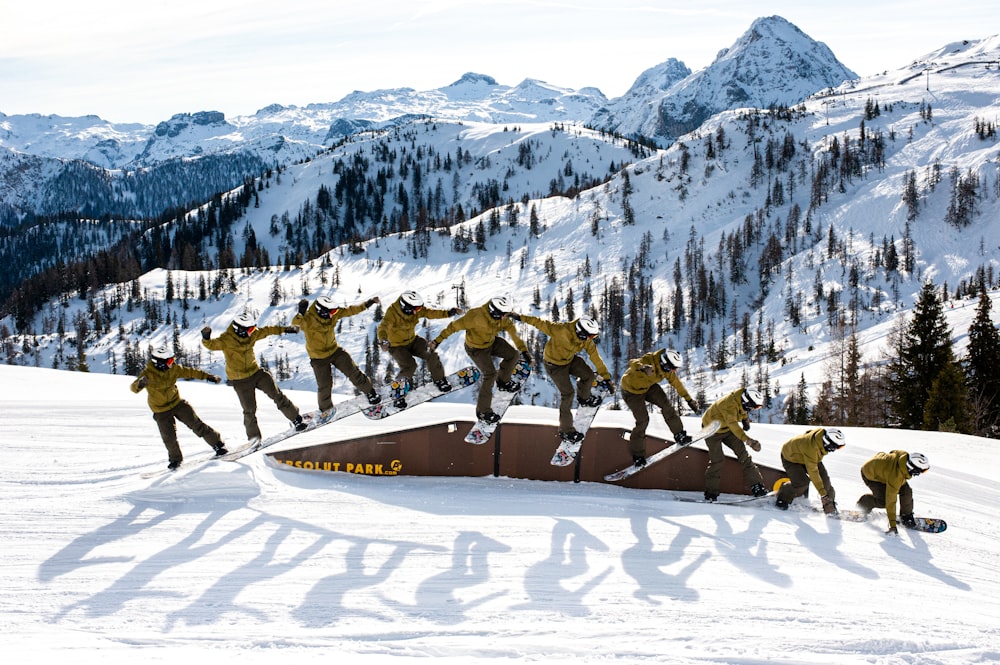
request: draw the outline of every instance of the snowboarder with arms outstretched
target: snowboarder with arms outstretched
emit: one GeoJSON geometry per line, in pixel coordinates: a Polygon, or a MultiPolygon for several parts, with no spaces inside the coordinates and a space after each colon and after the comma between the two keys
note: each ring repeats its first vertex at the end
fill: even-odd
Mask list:
{"type": "Polygon", "coordinates": [[[137,393],[145,389],[147,393],[147,401],[168,453],[168,469],[173,470],[179,467],[184,457],[178,441],[175,421],[180,421],[211,446],[218,457],[228,452],[218,432],[202,421],[188,402],[181,398],[176,383],[178,379],[202,379],[219,384],[222,378],[198,369],[176,364],[173,352],[167,347],[160,347],[152,351],[150,360],[130,386],[132,392],[137,393]]]}
{"type": "Polygon", "coordinates": [[[633,462],[638,468],[646,465],[645,435],[650,419],[646,404],[650,403],[659,408],[664,421],[672,433],[674,442],[683,445],[690,443],[692,439],[686,432],[677,413],[659,382],[666,380],[696,414],[700,409],[676,373],[682,362],[681,355],[675,350],[660,349],[630,361],[628,368],[620,380],[622,399],[632,413],[635,421],[629,440],[629,447],[633,462]]]}
{"type": "Polygon", "coordinates": [[[812,429],[785,442],[781,450],[781,460],[789,481],[782,484],[778,491],[775,506],[786,511],[794,499],[805,494],[811,481],[820,495],[824,512],[828,514],[837,514],[837,509],[835,499],[836,493],[822,460],[828,453],[841,449],[845,444],[845,437],[839,428],[828,427],[812,429]]]}
{"type": "MultiPolygon", "coordinates": [[[[410,383],[417,369],[416,357],[424,360],[434,385],[442,392],[448,392],[452,388],[447,379],[443,365],[438,355],[430,346],[426,339],[416,334],[416,327],[420,319],[440,319],[452,317],[462,312],[458,307],[444,310],[425,307],[424,300],[417,292],[410,290],[403,293],[387,309],[377,329],[377,337],[381,346],[387,350],[399,367],[397,378],[410,383]]],[[[405,398],[397,398],[398,406],[405,406],[405,398]]]]}
{"type": "Polygon", "coordinates": [[[519,357],[530,363],[527,346],[519,336],[509,316],[514,310],[509,296],[493,297],[482,306],[471,309],[461,316],[452,320],[430,343],[430,348],[433,352],[448,337],[461,330],[465,330],[465,351],[481,373],[481,385],[477,399],[476,414],[480,421],[491,424],[499,421],[499,416],[491,409],[494,385],[505,392],[516,392],[521,384],[511,378],[519,357]],[[499,335],[504,331],[514,343],[514,347],[499,335]],[[499,370],[494,364],[494,357],[500,357],[499,370]]]}
{"type": "Polygon", "coordinates": [[[913,478],[929,470],[929,461],[923,453],[910,453],[900,450],[894,450],[887,452],[878,452],[861,466],[861,477],[871,492],[860,497],[857,504],[866,514],[875,508],[885,508],[890,526],[887,533],[897,534],[897,498],[899,506],[899,521],[905,526],[915,525],[912,491],[908,481],[913,478]]]}
{"type": "Polygon", "coordinates": [[[532,326],[548,336],[543,352],[543,360],[547,372],[560,394],[559,413],[559,435],[564,440],[573,443],[583,440],[583,435],[573,427],[572,401],[575,394],[581,406],[596,406],[601,399],[592,393],[595,377],[599,375],[603,386],[609,393],[615,392],[611,376],[597,348],[596,341],[600,331],[597,323],[593,318],[585,317],[566,322],[555,322],[524,314],[512,314],[512,318],[532,326]],[[582,350],[586,352],[593,364],[593,368],[579,355],[582,350]],[[576,380],[575,387],[573,381],[574,376],[576,380]]]}
{"type": "Polygon", "coordinates": [[[709,455],[709,462],[705,475],[705,485],[704,496],[707,501],[717,501],[720,491],[722,470],[725,462],[723,444],[732,450],[743,469],[744,478],[754,496],[764,496],[769,492],[764,488],[762,475],[747,450],[747,445],[755,451],[761,450],[761,443],[745,434],[750,426],[748,410],[757,410],[763,406],[763,397],[757,390],[740,388],[719,399],[708,408],[702,418],[702,423],[705,427],[714,420],[720,421],[720,429],[705,439],[709,455]]]}
{"type": "Polygon", "coordinates": [[[219,336],[213,339],[211,326],[201,329],[203,346],[210,351],[223,351],[228,383],[234,388],[243,410],[245,428],[248,442],[260,441],[261,435],[256,415],[257,406],[256,391],[259,390],[272,399],[281,412],[297,430],[302,431],[307,427],[298,409],[278,387],[270,373],[260,368],[255,357],[254,346],[256,342],[269,336],[297,333],[298,329],[292,326],[266,326],[258,328],[256,319],[247,312],[236,317],[228,328],[219,336]]]}
{"type": "Polygon", "coordinates": [[[335,332],[337,322],[342,319],[360,314],[379,301],[378,297],[371,298],[362,303],[340,308],[330,296],[320,296],[311,305],[307,299],[299,300],[297,315],[292,319],[292,325],[298,327],[305,334],[305,346],[317,384],[317,397],[318,407],[324,414],[333,408],[331,393],[333,381],[332,367],[343,373],[356,389],[367,397],[370,404],[378,404],[381,398],[368,376],[363,373],[352,358],[338,343],[335,332]]]}

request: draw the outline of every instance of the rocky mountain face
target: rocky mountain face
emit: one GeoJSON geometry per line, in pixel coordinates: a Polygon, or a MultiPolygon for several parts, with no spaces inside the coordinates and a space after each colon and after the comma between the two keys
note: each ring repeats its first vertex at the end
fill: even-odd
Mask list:
{"type": "Polygon", "coordinates": [[[722,111],[745,107],[792,106],[818,91],[855,79],[857,75],[840,63],[827,46],[813,40],[782,17],[773,16],[759,19],[731,47],[722,50],[711,65],[703,70],[677,77],[687,69],[682,64],[671,61],[642,75],[622,98],[616,99],[596,115],[592,124],[628,136],[649,136],[665,147],[680,136],[697,128],[710,117],[722,111]]]}

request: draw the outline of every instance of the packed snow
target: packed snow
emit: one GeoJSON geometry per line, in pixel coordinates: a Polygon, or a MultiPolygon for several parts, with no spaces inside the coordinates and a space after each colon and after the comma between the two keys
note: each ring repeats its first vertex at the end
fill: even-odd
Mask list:
{"type": "MultiPolygon", "coordinates": [[[[927,453],[932,469],[912,482],[917,514],[947,519],[946,533],[886,535],[887,521],[881,511],[867,524],[841,523],[796,503],[786,514],[769,505],[709,505],[674,500],[694,493],[498,478],[370,477],[356,474],[307,472],[267,463],[263,453],[144,480],[140,474],[166,464],[166,456],[143,396],[128,391],[129,377],[4,366],[0,370],[0,428],[5,446],[0,527],[4,537],[0,617],[6,662],[176,662],[187,657],[220,662],[485,663],[548,662],[956,664],[1000,662],[1000,560],[996,442],[956,434],[846,428],[847,447],[826,457],[841,507],[849,507],[864,490],[858,468],[873,452],[898,448],[927,453]]],[[[232,389],[203,382],[183,382],[180,393],[233,445],[242,437],[241,413],[232,389]]],[[[286,449],[355,436],[374,425],[359,415],[281,443],[286,449]]],[[[471,394],[467,402],[429,403],[378,424],[406,428],[443,413],[471,416],[471,394]]],[[[755,423],[752,432],[765,444],[756,461],[777,468],[781,444],[804,427],[755,423]]],[[[262,400],[258,412],[266,436],[287,426],[270,401],[262,400]]],[[[208,452],[208,447],[181,425],[181,444],[188,458],[208,452]]],[[[314,408],[315,393],[293,389],[289,394],[301,408],[314,408]]],[[[630,424],[628,411],[602,411],[599,422],[630,424]]],[[[656,418],[651,434],[666,433],[656,418]]]]}

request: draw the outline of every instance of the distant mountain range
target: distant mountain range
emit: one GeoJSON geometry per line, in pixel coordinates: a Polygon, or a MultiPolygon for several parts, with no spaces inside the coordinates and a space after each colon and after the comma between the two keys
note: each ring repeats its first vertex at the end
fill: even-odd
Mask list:
{"type": "MultiPolygon", "coordinates": [[[[121,177],[117,172],[154,168],[171,160],[239,155],[240,167],[225,170],[234,187],[246,176],[257,176],[263,165],[279,165],[307,159],[353,134],[420,116],[501,124],[525,122],[574,122],[633,138],[643,138],[665,147],[715,113],[732,108],[792,105],[814,93],[857,77],[822,44],[814,41],[781,17],[760,18],[730,47],[722,50],[710,66],[695,73],[673,58],[642,73],[624,96],[609,101],[597,88],[567,89],[529,78],[514,87],[502,85],[488,75],[469,73],[444,88],[426,91],[403,88],[351,93],[338,102],[310,104],[304,107],[271,105],[250,116],[227,118],[219,111],[184,112],[155,125],[111,123],[96,116],[70,117],[31,115],[0,116],[0,187],[6,208],[0,211],[0,219],[8,223],[29,214],[49,215],[71,211],[86,212],[88,201],[74,201],[50,189],[67,178],[68,162],[78,161],[97,169],[111,171],[109,178],[121,177]]],[[[185,193],[169,191],[131,214],[146,216],[188,202],[185,193]]],[[[126,210],[101,202],[113,214],[126,214],[126,210]]],[[[207,177],[215,186],[226,184],[207,177]]]]}

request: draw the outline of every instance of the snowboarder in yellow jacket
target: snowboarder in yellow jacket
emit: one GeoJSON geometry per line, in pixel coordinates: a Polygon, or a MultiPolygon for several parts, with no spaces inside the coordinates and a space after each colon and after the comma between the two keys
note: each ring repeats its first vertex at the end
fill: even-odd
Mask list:
{"type": "Polygon", "coordinates": [[[388,307],[377,329],[377,337],[382,347],[387,349],[399,367],[397,378],[411,383],[417,367],[416,358],[424,360],[428,371],[435,386],[443,393],[452,389],[447,379],[443,365],[438,355],[429,345],[426,339],[416,334],[416,326],[421,318],[428,319],[439,319],[451,317],[462,312],[459,308],[442,310],[425,307],[423,298],[416,292],[411,290],[401,294],[399,298],[388,307]]]}
{"type": "Polygon", "coordinates": [[[336,325],[339,320],[360,314],[379,301],[378,297],[371,298],[365,302],[341,308],[328,296],[320,296],[311,305],[307,299],[300,300],[297,314],[292,320],[292,325],[298,327],[305,335],[305,346],[317,384],[317,400],[319,409],[324,412],[330,411],[333,406],[331,394],[333,381],[332,367],[336,368],[347,377],[356,390],[367,396],[369,403],[378,405],[380,397],[368,376],[363,373],[351,357],[338,343],[335,335],[336,325]]]}
{"type": "Polygon", "coordinates": [[[176,431],[176,421],[182,422],[196,435],[205,440],[215,451],[217,456],[228,454],[219,433],[201,420],[187,401],[181,398],[175,382],[179,379],[201,379],[220,384],[221,378],[198,369],[186,367],[176,363],[173,352],[167,347],[159,347],[151,353],[151,359],[130,386],[132,392],[137,393],[145,389],[147,393],[147,401],[168,453],[168,469],[173,470],[179,467],[183,458],[176,431]]]}
{"type": "Polygon", "coordinates": [[[483,422],[496,423],[500,418],[492,409],[493,385],[507,392],[516,392],[521,384],[511,378],[520,355],[530,363],[527,346],[519,336],[509,316],[513,310],[511,299],[504,296],[493,298],[482,306],[471,309],[461,316],[452,320],[430,343],[431,350],[435,350],[448,337],[461,330],[465,330],[465,351],[481,372],[481,383],[476,406],[477,418],[483,422]],[[503,332],[510,336],[517,349],[499,335],[503,332]],[[494,364],[493,357],[502,358],[498,369],[494,364]]]}
{"type": "Polygon", "coordinates": [[[763,405],[763,397],[757,390],[740,388],[719,399],[707,409],[702,418],[702,425],[706,426],[714,420],[720,421],[720,429],[715,433],[705,439],[709,454],[709,464],[706,470],[704,496],[707,501],[717,501],[720,491],[722,470],[725,462],[724,445],[732,449],[743,470],[744,479],[754,496],[765,496],[767,492],[763,485],[762,475],[746,449],[747,445],[755,451],[761,450],[761,443],[745,434],[750,426],[748,410],[759,410],[763,405]]]}
{"type": "Polygon", "coordinates": [[[841,430],[832,427],[812,429],[787,441],[781,448],[781,461],[789,480],[780,487],[776,499],[776,506],[786,511],[795,498],[805,494],[811,481],[820,495],[824,511],[828,514],[836,514],[835,491],[822,460],[825,455],[841,448],[845,445],[845,439],[841,430]]]}
{"type": "Polygon", "coordinates": [[[910,453],[900,450],[893,450],[889,452],[878,452],[861,467],[862,480],[872,492],[858,498],[858,506],[867,513],[876,508],[885,508],[890,526],[887,533],[897,534],[897,497],[899,504],[899,521],[908,526],[914,525],[912,489],[907,481],[929,470],[929,461],[923,453],[910,453]]]}
{"type": "Polygon", "coordinates": [[[298,332],[297,328],[289,326],[266,326],[258,328],[254,317],[247,312],[236,317],[231,326],[218,337],[211,337],[212,329],[207,326],[202,329],[202,344],[209,351],[223,351],[228,383],[234,388],[243,410],[245,430],[249,441],[260,441],[261,435],[256,415],[256,390],[260,390],[274,401],[279,410],[299,430],[304,430],[307,426],[297,408],[277,386],[272,376],[258,365],[254,351],[255,342],[270,336],[298,332]]]}
{"type": "Polygon", "coordinates": [[[633,414],[635,421],[629,440],[629,446],[635,466],[641,467],[646,465],[645,435],[650,419],[646,406],[647,402],[659,408],[664,421],[672,433],[675,444],[687,445],[692,439],[686,432],[678,414],[659,382],[666,380],[693,411],[698,412],[699,407],[675,372],[682,364],[682,356],[675,350],[661,349],[631,360],[620,382],[623,400],[633,414]]]}
{"type": "Polygon", "coordinates": [[[595,376],[599,375],[604,386],[610,393],[614,392],[611,376],[596,346],[596,340],[600,331],[597,322],[591,318],[585,317],[566,322],[555,322],[528,315],[512,315],[512,317],[534,327],[549,337],[543,349],[543,359],[547,372],[560,394],[559,415],[559,434],[564,440],[575,442],[582,440],[583,436],[573,428],[572,400],[575,392],[580,406],[594,406],[599,403],[599,397],[592,394],[595,376]],[[594,366],[593,370],[579,354],[585,350],[594,366]],[[572,377],[576,377],[576,384],[574,388],[572,377]]]}

